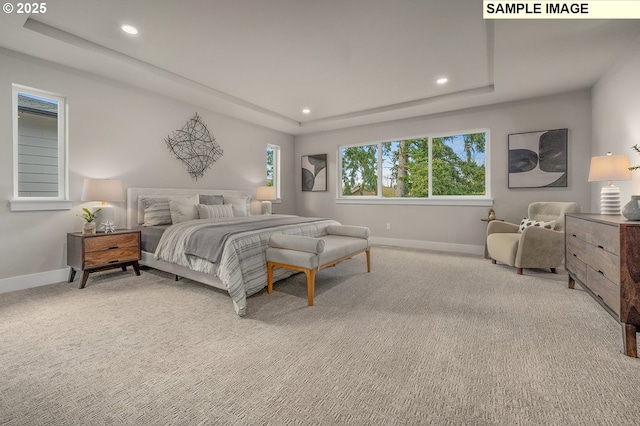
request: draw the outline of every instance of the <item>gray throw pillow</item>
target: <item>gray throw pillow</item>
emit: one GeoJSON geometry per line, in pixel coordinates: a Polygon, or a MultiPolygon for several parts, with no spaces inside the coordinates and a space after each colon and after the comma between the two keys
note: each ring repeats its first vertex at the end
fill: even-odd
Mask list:
{"type": "Polygon", "coordinates": [[[210,205],[222,205],[224,202],[224,197],[221,195],[215,195],[199,194],[199,204],[210,205]]]}

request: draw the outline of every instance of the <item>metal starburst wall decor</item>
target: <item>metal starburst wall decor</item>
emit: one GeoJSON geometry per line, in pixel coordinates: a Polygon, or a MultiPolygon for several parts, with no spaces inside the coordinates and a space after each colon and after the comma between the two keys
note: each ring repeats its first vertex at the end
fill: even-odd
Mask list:
{"type": "Polygon", "coordinates": [[[223,155],[223,150],[216,142],[216,140],[203,122],[200,116],[196,112],[195,116],[186,122],[182,129],[175,131],[164,139],[170,151],[174,153],[178,159],[184,163],[188,172],[194,180],[203,177],[205,171],[217,160],[223,155]]]}

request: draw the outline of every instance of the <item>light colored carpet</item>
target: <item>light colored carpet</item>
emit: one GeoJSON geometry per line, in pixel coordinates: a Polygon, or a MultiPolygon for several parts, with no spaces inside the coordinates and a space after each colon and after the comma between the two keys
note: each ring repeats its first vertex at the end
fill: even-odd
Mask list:
{"type": "Polygon", "coordinates": [[[372,272],[366,275],[363,255],[317,274],[316,307],[307,307],[304,275],[298,275],[276,284],[273,295],[263,291],[249,299],[247,317],[237,318],[226,293],[186,280],[175,283],[170,275],[151,270],[136,278],[131,272],[110,271],[92,275],[85,290],[77,290],[77,282],[58,284],[0,295],[0,425],[260,425],[335,424],[436,425],[459,424],[488,425],[637,425],[640,421],[640,361],[622,355],[621,326],[582,289],[568,290],[565,275],[529,270],[517,277],[515,270],[477,257],[381,247],[372,248],[372,272]]]}

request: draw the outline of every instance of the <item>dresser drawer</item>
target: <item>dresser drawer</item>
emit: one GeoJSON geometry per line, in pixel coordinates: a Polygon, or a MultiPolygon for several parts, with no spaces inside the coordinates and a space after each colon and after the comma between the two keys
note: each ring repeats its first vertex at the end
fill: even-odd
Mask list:
{"type": "Polygon", "coordinates": [[[587,273],[587,268],[586,264],[582,262],[579,258],[567,252],[565,264],[567,271],[571,272],[575,277],[575,278],[582,283],[586,283],[587,273]]]}
{"type": "Polygon", "coordinates": [[[571,237],[577,238],[583,241],[587,241],[587,234],[585,231],[585,226],[588,222],[587,221],[569,216],[565,218],[565,232],[567,236],[567,241],[571,235],[571,237]]]}
{"type": "Polygon", "coordinates": [[[140,259],[139,246],[133,246],[131,247],[127,247],[108,250],[98,251],[87,253],[85,255],[83,269],[106,265],[113,263],[132,261],[136,261],[140,259]]]}
{"type": "Polygon", "coordinates": [[[609,225],[597,222],[587,221],[589,222],[584,222],[584,226],[586,234],[586,241],[609,252],[619,256],[620,237],[619,232],[619,226],[609,225]]]}
{"type": "Polygon", "coordinates": [[[85,238],[84,243],[84,248],[85,252],[95,252],[110,249],[125,247],[137,247],[139,244],[139,233],[135,232],[135,233],[108,235],[101,235],[98,237],[85,238]]]}
{"type": "Polygon", "coordinates": [[[606,278],[614,283],[619,285],[620,281],[620,257],[603,249],[592,245],[586,245],[587,253],[583,260],[587,264],[595,271],[601,273],[606,278]]]}
{"type": "Polygon", "coordinates": [[[583,263],[587,263],[587,250],[590,245],[574,236],[570,234],[566,234],[566,260],[567,262],[569,257],[574,257],[578,259],[583,263]]]}
{"type": "Polygon", "coordinates": [[[619,316],[620,311],[620,286],[608,280],[600,273],[590,268],[587,268],[587,280],[586,284],[588,288],[606,304],[610,308],[619,316]]]}

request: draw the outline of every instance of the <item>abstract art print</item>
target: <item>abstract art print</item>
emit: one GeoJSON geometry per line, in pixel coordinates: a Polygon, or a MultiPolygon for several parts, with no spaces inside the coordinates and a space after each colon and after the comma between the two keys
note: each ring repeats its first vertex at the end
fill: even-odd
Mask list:
{"type": "Polygon", "coordinates": [[[320,154],[316,155],[308,155],[302,156],[301,165],[302,163],[302,191],[327,191],[327,154],[320,154]]]}
{"type": "Polygon", "coordinates": [[[551,130],[513,134],[508,135],[508,188],[514,188],[567,187],[567,140],[568,128],[551,130]]]}

